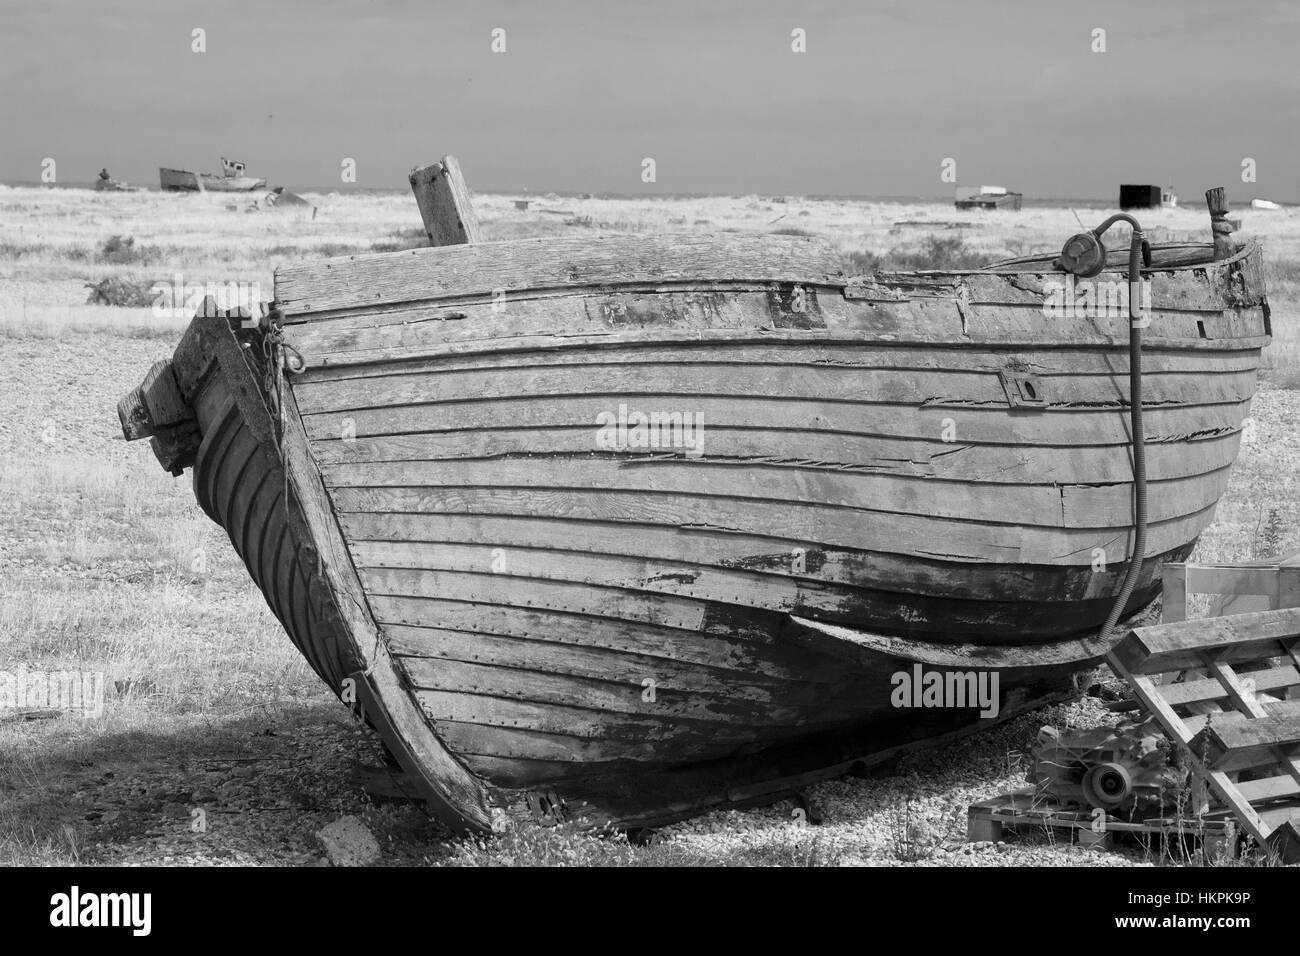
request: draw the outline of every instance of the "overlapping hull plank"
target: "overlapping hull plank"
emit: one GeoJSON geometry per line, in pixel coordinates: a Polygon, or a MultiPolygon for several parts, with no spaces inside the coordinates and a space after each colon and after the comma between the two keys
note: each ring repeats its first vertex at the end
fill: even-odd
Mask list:
{"type": "MultiPolygon", "coordinates": [[[[272,607],[331,687],[362,687],[375,724],[451,823],[479,830],[518,807],[628,825],[660,823],[708,808],[768,799],[817,777],[982,725],[977,708],[896,708],[893,676],[918,664],[936,670],[998,672],[1000,719],[1070,691],[1070,676],[1106,653],[1095,637],[1133,557],[1127,322],[1123,314],[1045,316],[1044,303],[1062,276],[1035,258],[983,272],[844,278],[830,249],[802,237],[674,237],[520,240],[331,260],[280,270],[275,291],[285,343],[303,366],[285,378],[286,438],[244,435],[231,401],[199,416],[205,446],[195,470],[199,501],[228,529],[272,607]],[[290,560],[296,540],[275,522],[274,478],[230,463],[251,458],[250,444],[290,463],[290,509],[300,506],[333,624],[320,628],[296,592],[313,579],[290,560]],[[636,434],[637,414],[656,415],[660,432],[636,434]]],[[[1148,545],[1127,614],[1138,614],[1157,596],[1161,563],[1184,558],[1211,519],[1240,446],[1270,321],[1254,247],[1213,263],[1208,247],[1156,249],[1144,359],[1144,404],[1150,500],[1148,545]]],[[[251,362],[245,387],[262,394],[251,362]]]]}

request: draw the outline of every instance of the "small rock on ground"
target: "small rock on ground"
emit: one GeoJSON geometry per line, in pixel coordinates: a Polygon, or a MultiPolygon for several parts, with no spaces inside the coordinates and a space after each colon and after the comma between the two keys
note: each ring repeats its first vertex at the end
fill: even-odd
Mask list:
{"type": "Polygon", "coordinates": [[[378,842],[357,816],[348,815],[331,823],[318,832],[317,836],[324,848],[329,861],[335,866],[342,867],[368,866],[378,864],[380,857],[380,848],[378,842]]]}

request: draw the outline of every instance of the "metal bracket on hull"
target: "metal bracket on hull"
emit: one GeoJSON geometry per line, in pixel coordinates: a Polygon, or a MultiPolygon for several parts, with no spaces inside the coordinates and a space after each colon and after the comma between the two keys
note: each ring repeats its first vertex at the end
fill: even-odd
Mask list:
{"type": "Polygon", "coordinates": [[[1003,370],[998,373],[1001,384],[1011,407],[1045,408],[1047,404],[1039,378],[1034,374],[1010,370],[1003,370]]]}

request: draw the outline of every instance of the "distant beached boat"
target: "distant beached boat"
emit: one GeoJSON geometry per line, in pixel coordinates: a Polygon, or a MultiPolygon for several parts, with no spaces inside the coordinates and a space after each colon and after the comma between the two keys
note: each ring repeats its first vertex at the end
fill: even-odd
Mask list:
{"type": "Polygon", "coordinates": [[[222,174],[199,173],[168,168],[160,168],[160,184],[163,191],[189,191],[246,192],[266,187],[267,180],[244,175],[245,165],[241,162],[231,162],[221,157],[222,174]]]}
{"type": "Polygon", "coordinates": [[[1020,210],[1022,201],[1022,193],[1012,192],[1003,187],[997,186],[963,187],[958,186],[955,192],[955,205],[958,210],[982,209],[987,210],[999,209],[1020,210]]]}
{"type": "Polygon", "coordinates": [[[95,191],[124,191],[126,192],[137,191],[142,187],[134,186],[112,179],[107,180],[97,179],[94,185],[95,191]]]}
{"type": "Polygon", "coordinates": [[[126,183],[113,179],[108,173],[106,169],[102,169],[94,184],[95,191],[139,191],[142,187],[130,185],[126,183]]]}

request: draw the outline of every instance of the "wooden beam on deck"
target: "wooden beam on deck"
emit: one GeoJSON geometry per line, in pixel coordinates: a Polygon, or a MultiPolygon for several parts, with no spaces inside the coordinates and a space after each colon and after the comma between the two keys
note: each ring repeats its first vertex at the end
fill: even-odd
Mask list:
{"type": "Polygon", "coordinates": [[[1235,244],[1231,238],[1234,226],[1227,219],[1229,208],[1225,187],[1216,187],[1206,191],[1206,201],[1211,217],[1211,226],[1215,261],[1231,257],[1236,251],[1235,244]]]}
{"type": "Polygon", "coordinates": [[[480,227],[472,205],[470,193],[456,158],[448,154],[439,162],[412,170],[409,178],[431,246],[477,243],[481,241],[480,227]]]}

